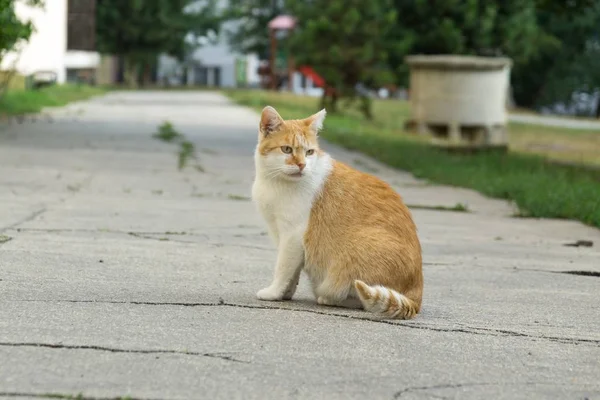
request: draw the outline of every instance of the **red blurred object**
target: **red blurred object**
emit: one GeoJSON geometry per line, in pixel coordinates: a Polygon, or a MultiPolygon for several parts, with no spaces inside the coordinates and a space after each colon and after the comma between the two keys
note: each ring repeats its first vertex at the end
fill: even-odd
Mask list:
{"type": "Polygon", "coordinates": [[[297,71],[308,77],[313,81],[316,86],[320,87],[324,87],[325,85],[325,80],[319,75],[309,66],[300,66],[297,71]]]}

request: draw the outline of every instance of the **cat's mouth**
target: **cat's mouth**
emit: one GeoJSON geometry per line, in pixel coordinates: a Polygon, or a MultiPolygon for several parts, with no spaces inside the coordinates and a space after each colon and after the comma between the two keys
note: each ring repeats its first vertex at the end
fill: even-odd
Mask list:
{"type": "Polygon", "coordinates": [[[299,178],[303,176],[303,173],[301,172],[297,172],[295,173],[294,173],[290,175],[289,176],[297,178],[299,178]]]}

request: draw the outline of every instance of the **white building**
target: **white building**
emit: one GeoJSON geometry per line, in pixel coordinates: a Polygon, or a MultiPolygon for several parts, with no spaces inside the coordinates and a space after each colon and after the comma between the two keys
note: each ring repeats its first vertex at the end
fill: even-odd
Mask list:
{"type": "MultiPolygon", "coordinates": [[[[242,54],[233,50],[229,44],[228,33],[234,31],[241,21],[226,21],[221,25],[221,30],[215,38],[202,38],[201,44],[190,56],[185,66],[177,62],[174,58],[163,55],[159,59],[158,80],[170,82],[172,84],[181,84],[229,88],[241,85],[246,86],[259,86],[260,78],[258,74],[259,60],[256,54],[242,54]]],[[[228,6],[228,0],[220,0],[217,4],[218,9],[222,11],[226,10],[228,6]]],[[[197,7],[203,7],[203,2],[198,0],[197,7]]]]}
{"type": "Polygon", "coordinates": [[[79,74],[86,73],[93,75],[100,62],[100,57],[97,52],[72,50],[73,46],[68,40],[69,18],[70,6],[77,8],[83,4],[94,7],[95,0],[79,0],[75,1],[61,0],[47,0],[43,8],[27,6],[24,1],[16,1],[15,12],[18,18],[24,21],[31,20],[36,30],[31,36],[29,42],[23,45],[17,50],[6,55],[2,61],[0,69],[5,70],[15,69],[20,75],[28,75],[42,71],[50,71],[55,73],[59,83],[76,80],[79,74]]]}

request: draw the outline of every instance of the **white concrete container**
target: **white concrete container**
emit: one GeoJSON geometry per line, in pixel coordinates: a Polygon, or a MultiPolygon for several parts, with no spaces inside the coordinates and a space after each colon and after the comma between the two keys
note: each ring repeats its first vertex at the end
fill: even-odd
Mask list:
{"type": "Polygon", "coordinates": [[[454,145],[466,143],[487,146],[507,146],[507,112],[506,108],[511,64],[511,59],[464,56],[449,56],[445,55],[425,56],[407,56],[406,61],[410,69],[410,87],[411,123],[421,134],[429,134],[435,139],[440,139],[454,145]]]}

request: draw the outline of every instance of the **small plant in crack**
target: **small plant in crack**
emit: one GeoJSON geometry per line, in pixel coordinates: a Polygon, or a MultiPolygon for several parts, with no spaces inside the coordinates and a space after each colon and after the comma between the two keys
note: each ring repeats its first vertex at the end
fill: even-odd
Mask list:
{"type": "Polygon", "coordinates": [[[167,121],[160,125],[157,132],[152,137],[167,143],[174,143],[178,145],[177,160],[178,169],[181,170],[187,166],[190,160],[194,160],[195,162],[194,168],[200,172],[205,172],[204,167],[199,162],[194,143],[188,140],[184,135],[177,131],[171,123],[167,121]]]}
{"type": "Polygon", "coordinates": [[[248,197],[246,196],[244,196],[233,194],[229,194],[228,197],[229,199],[239,201],[248,201],[252,200],[248,197]]]}
{"type": "Polygon", "coordinates": [[[182,136],[179,132],[178,133],[170,122],[167,121],[160,125],[159,124],[158,131],[152,136],[155,138],[168,143],[172,143],[176,139],[182,138],[182,136]]]}
{"type": "Polygon", "coordinates": [[[468,206],[462,203],[457,203],[453,206],[431,205],[410,204],[406,204],[408,208],[417,209],[431,210],[438,211],[443,211],[464,212],[469,213],[470,211],[468,208],[468,206]]]}
{"type": "Polygon", "coordinates": [[[195,158],[195,147],[193,143],[189,141],[185,140],[180,143],[180,147],[178,155],[178,167],[180,170],[185,167],[189,159],[195,158]]]}
{"type": "Polygon", "coordinates": [[[12,238],[12,237],[5,235],[0,235],[0,244],[6,243],[7,242],[13,239],[12,238]]]}
{"type": "Polygon", "coordinates": [[[42,397],[50,399],[58,399],[77,400],[83,400],[85,399],[82,393],[75,395],[56,393],[45,393],[45,394],[35,397],[42,397]]]}
{"type": "Polygon", "coordinates": [[[72,192],[79,192],[81,189],[81,185],[79,184],[73,184],[71,185],[67,185],[67,190],[71,191],[72,192]]]}

